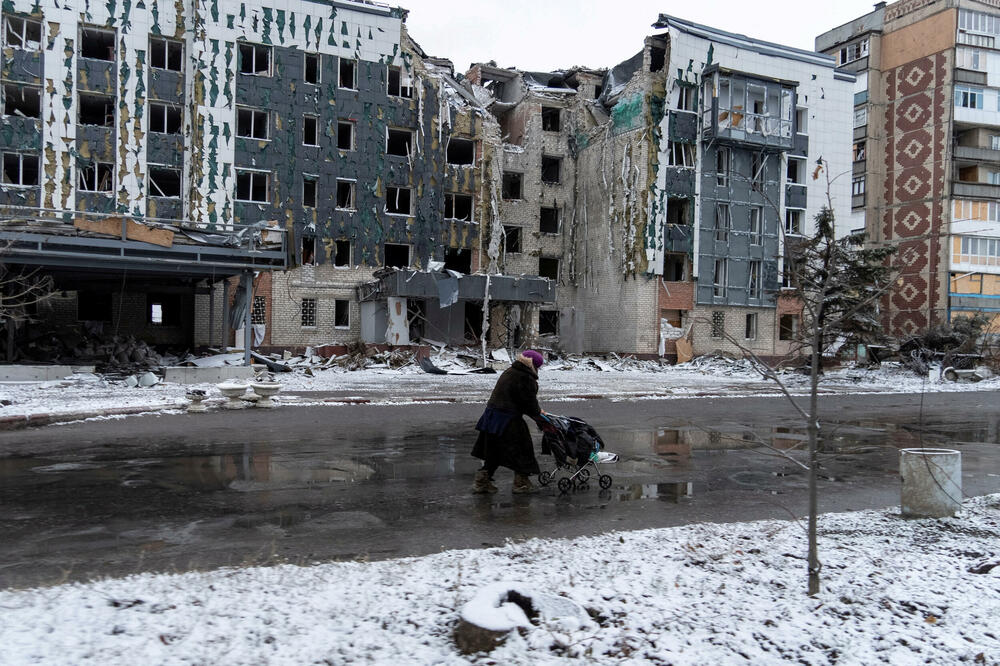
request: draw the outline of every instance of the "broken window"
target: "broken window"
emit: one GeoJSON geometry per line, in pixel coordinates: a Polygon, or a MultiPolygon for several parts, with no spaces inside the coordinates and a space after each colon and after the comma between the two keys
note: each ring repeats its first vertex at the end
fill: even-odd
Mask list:
{"type": "Polygon", "coordinates": [[[678,167],[695,167],[696,152],[695,145],[691,144],[675,142],[672,141],[668,143],[668,165],[678,167]]]}
{"type": "Polygon", "coordinates": [[[173,105],[155,102],[150,102],[150,108],[149,131],[154,133],[173,134],[180,134],[182,127],[182,108],[173,105]]]}
{"type": "Polygon", "coordinates": [[[345,299],[335,299],[334,318],[334,327],[337,328],[345,329],[350,327],[350,301],[345,299]]]}
{"type": "Polygon", "coordinates": [[[686,198],[668,198],[667,209],[666,213],[667,217],[667,224],[678,225],[687,225],[689,222],[689,209],[690,201],[686,198]]]}
{"type": "Polygon", "coordinates": [[[182,299],[180,294],[147,294],[147,323],[159,326],[179,326],[181,322],[182,299]]]}
{"type": "Polygon", "coordinates": [[[665,67],[666,51],[664,48],[654,46],[650,48],[650,59],[649,72],[659,72],[665,67]]]}
{"type": "Polygon", "coordinates": [[[316,327],[317,323],[317,298],[302,298],[300,309],[301,317],[301,327],[306,328],[316,327]]]}
{"type": "Polygon", "coordinates": [[[515,254],[521,252],[521,227],[504,225],[503,229],[504,233],[504,251],[508,254],[515,254]]]}
{"type": "Polygon", "coordinates": [[[781,314],[779,321],[779,340],[788,341],[797,339],[799,331],[799,315],[795,314],[781,314]]]}
{"type": "Polygon", "coordinates": [[[749,298],[756,299],[760,299],[762,296],[762,262],[759,260],[751,260],[749,263],[748,290],[749,298]]]}
{"type": "Polygon", "coordinates": [[[35,118],[41,118],[41,87],[19,83],[15,84],[5,83],[3,87],[3,111],[5,115],[35,118]]]}
{"type": "Polygon", "coordinates": [[[752,153],[750,156],[750,174],[751,188],[758,191],[763,191],[764,187],[766,159],[759,153],[752,153]]]}
{"type": "Polygon", "coordinates": [[[239,72],[243,74],[261,76],[271,76],[271,60],[272,50],[270,46],[257,44],[240,43],[238,50],[239,72]]]}
{"type": "Polygon", "coordinates": [[[541,106],[542,124],[543,131],[559,132],[561,129],[561,108],[541,106]]]}
{"type": "Polygon", "coordinates": [[[338,149],[348,151],[354,150],[354,123],[351,121],[338,121],[337,136],[338,149]]]}
{"type": "Polygon", "coordinates": [[[744,338],[748,340],[755,340],[757,337],[757,326],[758,316],[755,312],[750,314],[746,314],[745,319],[745,329],[744,338]]]}
{"type": "Polygon", "coordinates": [[[545,156],[543,154],[541,165],[541,179],[543,183],[556,184],[560,183],[561,159],[557,157],[545,156]]]}
{"type": "Polygon", "coordinates": [[[114,98],[110,96],[80,92],[78,96],[78,120],[79,124],[113,127],[115,120],[114,98]]]}
{"type": "Polygon", "coordinates": [[[383,250],[383,265],[389,267],[405,268],[410,266],[410,246],[405,244],[401,244],[385,243],[383,250]]]}
{"type": "Polygon", "coordinates": [[[790,184],[805,184],[805,170],[806,172],[805,160],[794,158],[788,158],[786,173],[787,182],[790,184]]]}
{"type": "Polygon", "coordinates": [[[78,168],[78,187],[81,191],[98,192],[111,192],[113,188],[113,165],[109,163],[91,163],[82,164],[78,168]]]}
{"type": "Polygon", "coordinates": [[[316,239],[312,236],[303,236],[301,240],[301,265],[306,266],[312,266],[316,265],[316,239]]]}
{"type": "Polygon", "coordinates": [[[538,276],[548,278],[554,280],[558,280],[559,270],[559,259],[551,257],[539,257],[539,261],[538,276]]]}
{"type": "Polygon", "coordinates": [[[40,21],[16,16],[4,15],[4,43],[6,47],[24,50],[39,50],[41,43],[42,26],[40,21]]]}
{"type": "Polygon", "coordinates": [[[267,318],[266,314],[267,310],[267,298],[264,296],[254,296],[253,301],[251,315],[251,325],[265,325],[267,322],[267,318]]]}
{"type": "Polygon", "coordinates": [[[343,89],[356,89],[356,61],[349,59],[341,58],[339,62],[339,87],[343,89]]]}
{"type": "Polygon", "coordinates": [[[799,107],[797,107],[795,111],[795,115],[796,133],[799,134],[804,135],[808,134],[808,109],[799,107]]]}
{"type": "Polygon", "coordinates": [[[390,66],[388,69],[387,88],[387,94],[391,96],[410,98],[412,94],[411,82],[408,75],[399,67],[390,66]]]}
{"type": "Polygon", "coordinates": [[[859,141],[854,143],[853,148],[853,157],[854,161],[866,161],[866,141],[859,141]]]}
{"type": "Polygon", "coordinates": [[[177,198],[181,197],[181,170],[179,169],[164,167],[156,167],[150,166],[148,179],[150,196],[156,197],[177,198]]]}
{"type": "Polygon", "coordinates": [[[473,218],[473,199],[471,195],[457,194],[449,194],[445,194],[445,219],[452,219],[462,221],[471,222],[473,218]]]}
{"type": "Polygon", "coordinates": [[[386,211],[388,214],[403,215],[411,215],[411,190],[407,188],[393,187],[386,187],[386,211]]]}
{"type": "Polygon", "coordinates": [[[407,300],[407,322],[409,330],[409,337],[411,342],[417,341],[424,337],[427,317],[426,310],[426,301],[419,299],[411,298],[407,300]]]}
{"type": "Polygon", "coordinates": [[[355,210],[355,181],[338,179],[337,181],[336,202],[336,208],[344,210],[355,210]]]}
{"type": "Polygon", "coordinates": [[[522,173],[504,172],[502,178],[502,198],[505,200],[518,200],[522,198],[522,173]]]}
{"type": "Polygon", "coordinates": [[[150,37],[150,66],[153,68],[174,71],[178,72],[182,71],[183,53],[183,44],[177,41],[156,37],[150,37]]]}
{"type": "Polygon", "coordinates": [[[237,169],[236,174],[237,179],[236,198],[239,201],[243,201],[259,203],[267,203],[269,199],[269,185],[270,175],[268,172],[245,170],[237,169]]]}
{"type": "Polygon", "coordinates": [[[559,332],[559,315],[558,310],[539,310],[538,331],[539,335],[545,335],[558,336],[559,332]]]}
{"type": "Polygon", "coordinates": [[[303,176],[303,182],[302,205],[309,208],[316,208],[317,206],[318,178],[314,176],[303,176]]]}
{"type": "Polygon", "coordinates": [[[542,233],[547,233],[554,234],[559,232],[559,209],[555,207],[540,207],[539,230],[542,233]]]}
{"type": "Polygon", "coordinates": [[[715,260],[714,264],[713,285],[713,295],[716,297],[725,297],[727,293],[728,259],[723,258],[715,260]]]}
{"type": "Polygon", "coordinates": [[[795,288],[798,282],[798,275],[802,267],[802,259],[786,256],[784,260],[782,275],[782,288],[795,288]]]}
{"type": "Polygon", "coordinates": [[[451,138],[448,143],[446,160],[448,164],[453,165],[464,166],[473,165],[475,158],[475,141],[464,139],[451,138]]]}
{"type": "Polygon", "coordinates": [[[728,187],[730,182],[731,162],[732,155],[729,147],[718,147],[716,154],[716,178],[718,186],[728,187]]]}
{"type": "Polygon", "coordinates": [[[319,146],[319,120],[315,115],[303,115],[303,144],[307,146],[319,146]]]}
{"type": "Polygon", "coordinates": [[[472,270],[472,252],[468,249],[447,247],[444,253],[445,270],[453,270],[465,274],[471,274],[472,270]]]}
{"type": "Polygon", "coordinates": [[[722,338],[725,334],[725,313],[722,311],[712,311],[711,328],[711,337],[716,338],[722,338]]]}
{"type": "Polygon", "coordinates": [[[676,108],[679,110],[689,111],[693,112],[697,111],[697,86],[678,84],[678,98],[676,108]]]}
{"type": "Polygon", "coordinates": [[[688,258],[686,253],[668,252],[664,254],[663,265],[663,280],[669,282],[681,282],[687,280],[687,270],[688,258]]]}
{"type": "Polygon", "coordinates": [[[802,235],[802,221],[803,211],[800,209],[786,209],[785,224],[785,233],[789,235],[802,235]]]}
{"type": "Polygon", "coordinates": [[[237,107],[237,137],[257,139],[260,140],[268,140],[269,136],[269,114],[267,111],[254,109],[243,107],[237,107]]]}
{"type": "Polygon", "coordinates": [[[482,302],[469,302],[465,302],[464,321],[464,336],[465,340],[477,340],[481,339],[483,333],[482,329],[484,314],[482,302]]]}
{"type": "Polygon", "coordinates": [[[334,266],[339,267],[345,267],[350,266],[351,260],[351,246],[349,240],[341,239],[335,241],[334,266]]]}
{"type": "Polygon", "coordinates": [[[80,57],[113,62],[115,61],[116,39],[116,31],[89,27],[85,27],[80,30],[80,57]]]}
{"type": "Polygon", "coordinates": [[[762,235],[764,211],[763,207],[759,206],[751,206],[749,210],[749,237],[751,245],[762,245],[762,235]]]}
{"type": "Polygon", "coordinates": [[[112,297],[110,293],[101,293],[89,291],[79,291],[77,294],[77,321],[86,321],[107,322],[112,321],[112,297]]]}
{"type": "Polygon", "coordinates": [[[729,233],[731,229],[731,212],[729,203],[716,203],[715,228],[715,241],[728,242],[729,238],[729,233]]]}
{"type": "Polygon", "coordinates": [[[304,54],[304,63],[303,78],[306,83],[316,85],[320,84],[321,80],[321,58],[320,54],[310,53],[304,54]]]}
{"type": "Polygon", "coordinates": [[[39,159],[37,155],[14,153],[3,153],[3,184],[7,185],[28,186],[37,186],[39,182],[39,159]]]}
{"type": "Polygon", "coordinates": [[[386,153],[389,155],[408,157],[412,151],[413,132],[409,130],[397,129],[387,128],[386,153]]]}

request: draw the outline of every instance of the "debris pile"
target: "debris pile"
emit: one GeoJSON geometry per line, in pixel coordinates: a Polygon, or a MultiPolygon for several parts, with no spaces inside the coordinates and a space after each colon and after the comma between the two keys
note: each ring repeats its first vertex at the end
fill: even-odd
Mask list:
{"type": "Polygon", "coordinates": [[[178,359],[173,353],[159,351],[146,342],[133,337],[104,333],[101,326],[95,327],[67,327],[40,331],[21,347],[20,364],[93,364],[101,373],[128,375],[176,364],[178,359]]]}

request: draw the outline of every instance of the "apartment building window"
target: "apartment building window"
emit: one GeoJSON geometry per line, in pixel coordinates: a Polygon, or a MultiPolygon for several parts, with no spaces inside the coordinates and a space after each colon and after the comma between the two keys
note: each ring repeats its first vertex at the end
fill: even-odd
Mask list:
{"type": "Polygon", "coordinates": [[[269,197],[270,173],[261,171],[236,169],[236,176],[237,183],[236,192],[236,199],[240,201],[258,203],[268,203],[269,197]]]}
{"type": "Polygon", "coordinates": [[[469,222],[473,220],[473,199],[471,195],[452,193],[445,193],[445,219],[469,222]]]}
{"type": "Polygon", "coordinates": [[[389,186],[386,189],[386,199],[385,210],[388,215],[400,215],[407,216],[411,214],[411,190],[407,188],[389,186]]]}
{"type": "Polygon", "coordinates": [[[351,59],[341,58],[339,62],[339,72],[338,87],[344,89],[356,89],[357,84],[356,77],[356,61],[351,59]]]}
{"type": "Polygon", "coordinates": [[[692,112],[697,111],[697,86],[678,84],[678,97],[675,109],[692,112]]]}
{"type": "Polygon", "coordinates": [[[165,70],[178,72],[182,71],[183,65],[183,43],[177,41],[156,37],[151,37],[149,46],[150,50],[150,66],[155,69],[165,70]]]}
{"type": "Polygon", "coordinates": [[[744,338],[747,340],[756,340],[757,336],[758,317],[757,313],[745,314],[745,327],[744,338]]]}
{"type": "Polygon", "coordinates": [[[384,266],[390,267],[405,268],[410,265],[410,246],[405,244],[400,244],[386,243],[383,248],[383,260],[384,266]]]}
{"type": "Polygon", "coordinates": [[[694,167],[696,156],[695,146],[691,144],[675,142],[668,142],[668,165],[678,167],[694,167]]]}
{"type": "Polygon", "coordinates": [[[317,298],[303,298],[300,305],[301,325],[302,328],[315,328],[317,325],[317,298]]]}
{"type": "Polygon", "coordinates": [[[957,260],[961,263],[968,263],[980,265],[1000,265],[1000,239],[968,236],[961,236],[960,255],[957,260]]]}
{"type": "Polygon", "coordinates": [[[319,119],[316,115],[305,114],[303,117],[303,145],[315,147],[319,145],[319,119]]]}
{"type": "Polygon", "coordinates": [[[867,125],[867,107],[860,107],[855,109],[854,114],[854,123],[853,127],[858,128],[867,125]]]}
{"type": "Polygon", "coordinates": [[[263,76],[271,76],[272,47],[265,45],[245,43],[239,43],[238,50],[239,72],[246,75],[263,76]]]}
{"type": "Polygon", "coordinates": [[[858,162],[866,160],[866,141],[858,141],[853,144],[853,157],[854,161],[858,162]]]}
{"type": "Polygon", "coordinates": [[[557,132],[561,131],[561,109],[554,107],[549,107],[543,106],[541,110],[542,122],[542,131],[557,132]]]}
{"type": "Polygon", "coordinates": [[[869,39],[862,40],[842,47],[839,52],[838,65],[842,65],[859,59],[865,57],[869,54],[869,39]]]}
{"type": "Polygon", "coordinates": [[[42,25],[40,21],[16,16],[4,15],[4,47],[22,50],[39,50],[41,45],[42,25]]]}
{"type": "Polygon", "coordinates": [[[351,263],[351,246],[349,240],[340,239],[335,241],[334,264],[335,267],[348,267],[351,263]]]}
{"type": "Polygon", "coordinates": [[[401,68],[391,66],[388,68],[387,89],[387,94],[390,96],[408,98],[412,97],[412,84],[409,78],[401,68]]]}
{"type": "Polygon", "coordinates": [[[752,153],[750,156],[750,180],[752,189],[759,191],[763,191],[764,187],[766,162],[766,158],[759,153],[752,153]]]}
{"type": "Polygon", "coordinates": [[[543,207],[540,208],[539,223],[539,230],[541,233],[554,234],[559,232],[559,209],[555,207],[543,207]]]}
{"type": "Polygon", "coordinates": [[[269,140],[269,114],[267,111],[243,107],[237,107],[237,124],[236,133],[238,137],[265,140],[269,140]]]}
{"type": "Polygon", "coordinates": [[[723,338],[725,334],[725,313],[722,311],[713,311],[711,319],[711,338],[723,338]]]}
{"type": "Polygon", "coordinates": [[[267,302],[265,296],[254,296],[253,301],[251,315],[251,324],[256,325],[263,325],[267,323],[266,312],[267,308],[266,307],[267,302]]]}
{"type": "Polygon", "coordinates": [[[340,329],[348,329],[350,326],[350,301],[345,299],[335,299],[334,320],[334,327],[340,329]]]}
{"type": "Polygon", "coordinates": [[[679,282],[687,280],[687,274],[688,258],[686,253],[670,252],[664,253],[662,275],[665,282],[679,282]]]}
{"type": "Polygon", "coordinates": [[[321,55],[314,53],[305,53],[303,64],[303,78],[306,83],[318,86],[321,82],[321,55]]]}
{"type": "Polygon", "coordinates": [[[801,268],[801,260],[786,256],[784,262],[782,274],[782,289],[795,289],[798,283],[798,274],[801,268]]]}
{"type": "Polygon", "coordinates": [[[729,238],[729,233],[731,229],[731,211],[729,203],[716,203],[715,226],[715,240],[721,242],[728,242],[729,238]]]}
{"type": "Polygon", "coordinates": [[[516,254],[521,252],[521,231],[520,227],[515,226],[503,225],[504,237],[504,252],[507,254],[516,254]]]}
{"type": "Polygon", "coordinates": [[[316,240],[314,236],[303,236],[301,239],[301,251],[300,253],[302,266],[316,266],[316,240]]]}
{"type": "Polygon", "coordinates": [[[150,166],[148,174],[149,193],[151,197],[158,197],[178,199],[181,197],[181,170],[176,168],[157,166],[150,166]]]}
{"type": "Polygon", "coordinates": [[[336,204],[336,208],[342,210],[356,210],[355,205],[356,181],[344,179],[337,179],[336,204]]]}
{"type": "Polygon", "coordinates": [[[182,111],[181,107],[158,102],[151,102],[149,106],[150,113],[149,124],[149,131],[155,133],[169,134],[176,135],[181,133],[182,127],[182,111]]]}
{"type": "Polygon", "coordinates": [[[308,208],[317,208],[318,179],[316,176],[308,175],[303,175],[302,206],[308,208]]]}
{"type": "Polygon", "coordinates": [[[446,154],[447,163],[451,165],[464,166],[474,165],[475,156],[475,142],[471,140],[465,139],[451,138],[448,143],[446,154]]]}
{"type": "Polygon", "coordinates": [[[758,299],[762,298],[762,262],[759,260],[751,260],[749,263],[748,290],[749,299],[758,299]]]}
{"type": "Polygon", "coordinates": [[[987,183],[995,185],[1000,185],[1000,172],[992,170],[988,170],[987,173],[987,183]]]}
{"type": "Polygon", "coordinates": [[[856,196],[865,194],[866,188],[866,178],[863,176],[859,177],[855,177],[852,181],[852,195],[856,196]]]}
{"type": "Polygon", "coordinates": [[[547,156],[543,155],[541,166],[541,179],[543,183],[552,184],[556,184],[560,183],[561,177],[561,159],[557,157],[547,156]]]}
{"type": "Polygon", "coordinates": [[[786,341],[794,340],[799,336],[800,316],[796,314],[782,314],[779,320],[779,340],[786,341]]]}
{"type": "Polygon", "coordinates": [[[993,49],[995,45],[995,37],[991,35],[985,35],[968,33],[962,30],[959,30],[957,43],[993,49]]]}
{"type": "Polygon", "coordinates": [[[181,323],[181,298],[179,294],[149,294],[147,297],[147,323],[159,326],[179,326],[181,323]]]}
{"type": "Polygon", "coordinates": [[[713,295],[716,297],[726,297],[727,293],[728,259],[716,259],[714,263],[713,284],[713,295]]]}
{"type": "Polygon", "coordinates": [[[39,182],[39,159],[37,155],[33,155],[17,153],[3,153],[3,184],[18,186],[37,186],[39,182]]]}
{"type": "Polygon", "coordinates": [[[453,270],[465,274],[472,274],[472,250],[463,248],[456,248],[446,247],[444,254],[444,266],[445,270],[453,270]]]}
{"type": "Polygon", "coordinates": [[[559,314],[557,310],[539,310],[539,320],[538,329],[539,335],[543,335],[558,336],[559,332],[559,314]]]}
{"type": "Polygon", "coordinates": [[[718,147],[716,155],[716,180],[718,186],[729,187],[731,170],[732,156],[731,149],[727,147],[718,147]]]}
{"type": "Polygon", "coordinates": [[[788,158],[787,163],[786,176],[788,184],[796,184],[801,185],[805,184],[805,180],[806,164],[804,159],[792,158],[788,158]]]}
{"type": "Polygon", "coordinates": [[[802,135],[808,135],[808,109],[800,107],[796,107],[795,114],[796,133],[802,135]]]}
{"type": "Polygon", "coordinates": [[[111,62],[116,61],[116,31],[91,27],[83,27],[80,32],[80,57],[111,62]]]}
{"type": "Polygon", "coordinates": [[[109,127],[114,127],[115,117],[114,98],[106,95],[79,92],[78,97],[78,120],[79,124],[109,127]]]}
{"type": "Polygon", "coordinates": [[[352,151],[355,149],[355,141],[354,134],[355,125],[353,121],[339,121],[337,129],[337,141],[339,150],[352,151]]]}
{"type": "Polygon", "coordinates": [[[538,276],[554,280],[558,280],[559,272],[559,259],[552,257],[539,257],[538,276]]]}
{"type": "Polygon", "coordinates": [[[82,191],[91,192],[111,192],[113,188],[113,164],[100,162],[89,162],[78,166],[78,189],[82,191]]]}
{"type": "Polygon", "coordinates": [[[982,51],[974,48],[957,48],[956,63],[959,68],[974,70],[981,70],[985,69],[985,58],[982,57],[982,51]]]}
{"type": "Polygon", "coordinates": [[[19,83],[15,84],[5,83],[3,87],[3,114],[9,116],[17,116],[29,118],[41,118],[41,87],[19,83]]]}
{"type": "Polygon", "coordinates": [[[523,174],[511,172],[504,172],[502,176],[502,198],[505,200],[518,200],[522,198],[522,180],[523,174]]]}
{"type": "Polygon", "coordinates": [[[990,146],[992,150],[1000,150],[1000,135],[990,135],[990,146]]]}
{"type": "Polygon", "coordinates": [[[762,245],[762,235],[764,212],[763,206],[751,206],[749,210],[749,239],[751,245],[762,245]]]}
{"type": "Polygon", "coordinates": [[[785,222],[784,230],[786,235],[802,235],[802,221],[804,213],[803,209],[786,209],[785,222]]]}
{"type": "Polygon", "coordinates": [[[386,154],[396,156],[407,157],[412,153],[413,132],[408,130],[388,128],[386,142],[386,154]]]}
{"type": "Polygon", "coordinates": [[[957,85],[955,87],[955,105],[958,107],[974,109],[982,109],[984,101],[984,89],[957,85]]]}

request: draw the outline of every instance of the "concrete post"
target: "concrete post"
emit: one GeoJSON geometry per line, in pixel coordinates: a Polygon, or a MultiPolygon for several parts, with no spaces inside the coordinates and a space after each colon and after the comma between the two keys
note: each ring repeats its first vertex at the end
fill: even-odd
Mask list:
{"type": "Polygon", "coordinates": [[[229,296],[229,280],[225,279],[223,282],[223,305],[222,328],[222,349],[224,353],[228,345],[229,319],[230,315],[229,296]]]}
{"type": "Polygon", "coordinates": [[[244,319],[244,366],[251,366],[252,319],[253,283],[253,275],[251,271],[247,270],[243,274],[243,280],[244,292],[246,296],[246,307],[244,319]]]}

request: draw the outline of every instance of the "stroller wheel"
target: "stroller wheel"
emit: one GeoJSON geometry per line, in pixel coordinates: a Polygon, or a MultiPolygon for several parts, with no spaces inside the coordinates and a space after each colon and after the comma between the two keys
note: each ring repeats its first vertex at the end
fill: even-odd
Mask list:
{"type": "Polygon", "coordinates": [[[540,485],[545,486],[549,484],[552,480],[552,476],[551,472],[547,471],[542,471],[538,476],[538,481],[540,485]]]}
{"type": "Polygon", "coordinates": [[[577,475],[581,484],[585,484],[590,478],[590,470],[585,467],[578,470],[577,475]]]}
{"type": "Polygon", "coordinates": [[[612,477],[606,474],[602,474],[599,478],[599,485],[601,489],[606,490],[611,486],[612,482],[612,477]]]}
{"type": "Polygon", "coordinates": [[[572,486],[572,482],[569,477],[564,477],[559,479],[558,483],[558,487],[561,493],[568,493],[572,486]]]}

